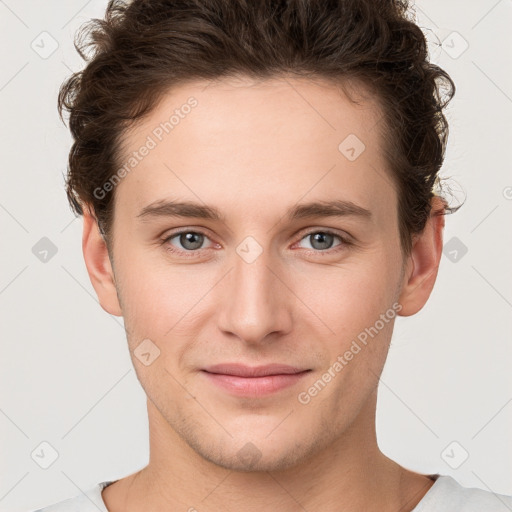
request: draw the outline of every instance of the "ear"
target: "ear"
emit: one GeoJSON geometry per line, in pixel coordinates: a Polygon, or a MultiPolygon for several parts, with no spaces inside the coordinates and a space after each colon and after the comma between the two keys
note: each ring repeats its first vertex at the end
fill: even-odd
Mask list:
{"type": "Polygon", "coordinates": [[[90,211],[84,208],[83,221],[83,227],[82,248],[85,262],[90,279],[98,297],[101,307],[110,314],[122,317],[122,313],[118,298],[115,284],[114,275],[109,256],[106,243],[99,230],[97,221],[90,211]]]}
{"type": "Polygon", "coordinates": [[[427,221],[424,230],[413,239],[413,248],[407,260],[404,280],[399,300],[402,308],[398,314],[402,316],[410,316],[420,311],[427,301],[431,293],[436,280],[443,246],[443,229],[445,225],[445,216],[439,213],[445,206],[444,200],[438,196],[434,196],[431,203],[432,207],[430,216],[427,221]]]}

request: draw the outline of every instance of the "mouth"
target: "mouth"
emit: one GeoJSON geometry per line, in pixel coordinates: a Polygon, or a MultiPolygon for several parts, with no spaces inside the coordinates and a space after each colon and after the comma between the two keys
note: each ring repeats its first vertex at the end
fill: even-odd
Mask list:
{"type": "Polygon", "coordinates": [[[287,365],[279,364],[272,364],[263,366],[253,367],[240,364],[221,364],[208,367],[201,371],[209,381],[225,391],[238,396],[261,396],[271,394],[282,390],[296,384],[306,375],[312,370],[310,369],[303,369],[287,365]]]}

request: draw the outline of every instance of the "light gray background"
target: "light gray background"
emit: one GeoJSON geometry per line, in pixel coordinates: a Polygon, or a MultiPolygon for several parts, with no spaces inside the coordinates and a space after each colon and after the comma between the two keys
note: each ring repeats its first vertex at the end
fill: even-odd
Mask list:
{"type": "MultiPolygon", "coordinates": [[[[71,44],[76,28],[90,17],[102,17],[107,0],[35,1],[0,0],[1,73],[0,84],[1,125],[1,165],[0,218],[2,238],[0,287],[1,331],[0,430],[1,434],[0,511],[26,511],[73,496],[99,482],[123,477],[146,465],[148,458],[148,431],[144,393],[137,381],[128,353],[121,319],[109,316],[99,307],[81,255],[81,220],[73,220],[62,186],[71,140],[66,127],[58,119],[55,100],[60,83],[83,65],[71,44]],[[58,253],[42,261],[31,250],[45,236],[55,244],[58,253]],[[51,462],[51,449],[40,443],[48,442],[59,456],[46,470],[39,465],[51,462]],[[53,41],[59,44],[55,52],[47,56],[53,41]]],[[[512,378],[511,374],[512,250],[512,178],[510,160],[512,100],[511,47],[512,0],[423,0],[416,3],[418,21],[428,37],[432,60],[449,71],[458,88],[449,110],[450,138],[443,174],[453,178],[452,186],[467,196],[466,204],[455,215],[447,217],[445,242],[456,237],[443,256],[436,287],[426,307],[414,317],[399,318],[380,387],[377,428],[380,446],[384,453],[412,470],[453,475],[461,484],[512,495],[512,378]],[[453,32],[458,32],[470,47],[462,53],[464,41],[453,32]],[[461,464],[466,451],[470,456],[461,464]]]]}

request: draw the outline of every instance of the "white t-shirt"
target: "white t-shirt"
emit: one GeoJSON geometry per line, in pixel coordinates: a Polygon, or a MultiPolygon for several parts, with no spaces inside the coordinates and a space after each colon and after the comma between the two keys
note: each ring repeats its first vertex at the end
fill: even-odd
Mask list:
{"type": "MultiPolygon", "coordinates": [[[[476,488],[465,488],[449,475],[428,475],[436,481],[412,512],[512,512],[512,497],[476,488]]],[[[99,512],[109,512],[102,498],[101,493],[103,489],[115,481],[106,481],[98,484],[81,495],[60,502],[35,511],[33,512],[99,512]]]]}

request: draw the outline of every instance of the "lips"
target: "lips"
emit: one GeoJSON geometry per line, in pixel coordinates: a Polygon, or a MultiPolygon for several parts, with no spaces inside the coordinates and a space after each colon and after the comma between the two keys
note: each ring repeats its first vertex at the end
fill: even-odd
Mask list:
{"type": "Polygon", "coordinates": [[[212,366],[203,369],[209,373],[228,375],[250,378],[251,377],[258,377],[274,375],[289,375],[296,374],[308,371],[308,369],[302,369],[282,364],[271,364],[262,366],[252,367],[240,364],[220,364],[212,366]]]}
{"type": "Polygon", "coordinates": [[[279,364],[271,364],[263,366],[252,367],[240,364],[221,364],[208,367],[202,370],[202,374],[207,378],[210,383],[214,384],[217,388],[227,392],[232,395],[240,397],[261,397],[266,396],[296,385],[311,369],[303,369],[287,365],[279,364]]]}

